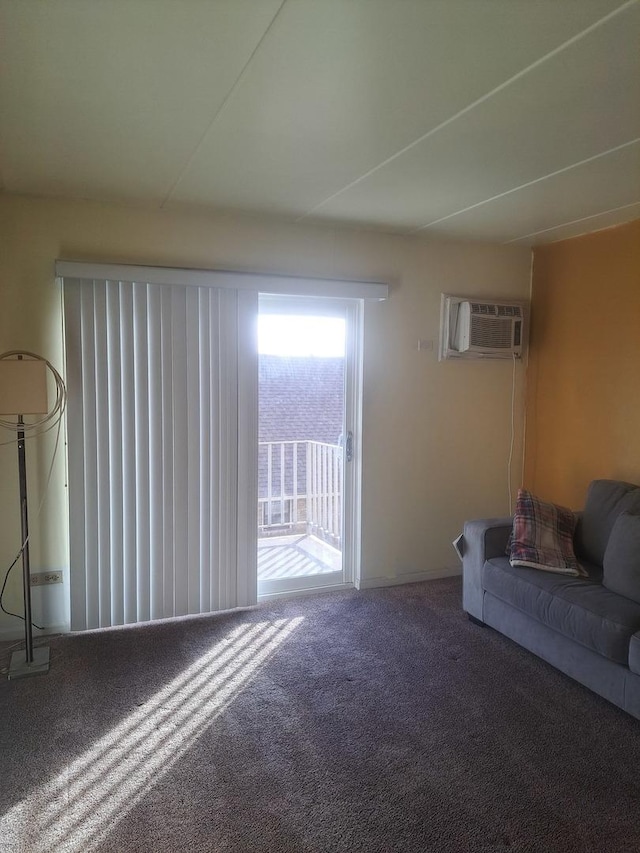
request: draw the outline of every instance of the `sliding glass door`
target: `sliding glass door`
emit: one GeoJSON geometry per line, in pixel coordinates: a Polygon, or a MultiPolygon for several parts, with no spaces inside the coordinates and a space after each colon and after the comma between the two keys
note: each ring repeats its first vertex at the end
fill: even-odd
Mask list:
{"type": "Polygon", "coordinates": [[[386,299],[387,287],[377,283],[307,280],[210,271],[58,262],[55,269],[63,282],[68,414],[71,614],[73,630],[93,628],[250,605],[260,596],[355,582],[359,568],[360,462],[363,299],[386,299]],[[258,426],[258,378],[261,420],[258,426]]]}
{"type": "Polygon", "coordinates": [[[261,596],[343,584],[353,576],[345,544],[353,540],[354,534],[344,523],[353,516],[344,510],[354,502],[348,468],[352,465],[354,441],[353,416],[353,356],[357,329],[355,305],[346,300],[262,296],[259,303],[258,342],[258,412],[258,591],[261,596]]]}

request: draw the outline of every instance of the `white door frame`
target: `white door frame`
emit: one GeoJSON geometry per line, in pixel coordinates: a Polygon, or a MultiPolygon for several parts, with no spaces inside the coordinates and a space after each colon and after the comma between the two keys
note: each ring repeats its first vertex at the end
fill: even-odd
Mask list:
{"type": "Polygon", "coordinates": [[[363,375],[363,300],[348,300],[346,307],[345,387],[345,430],[353,435],[352,449],[353,455],[351,460],[344,463],[343,538],[343,557],[344,583],[359,587],[361,572],[361,492],[362,470],[362,399],[363,375]]]}
{"type": "Polygon", "coordinates": [[[326,591],[359,585],[360,577],[361,533],[361,478],[362,456],[361,448],[362,420],[363,300],[350,298],[267,296],[260,294],[259,313],[267,310],[272,313],[318,314],[342,316],[345,320],[344,435],[352,434],[352,458],[347,462],[346,447],[343,466],[342,535],[342,571],[326,573],[305,577],[258,582],[258,599],[263,600],[270,598],[297,594],[302,591],[326,591]]]}

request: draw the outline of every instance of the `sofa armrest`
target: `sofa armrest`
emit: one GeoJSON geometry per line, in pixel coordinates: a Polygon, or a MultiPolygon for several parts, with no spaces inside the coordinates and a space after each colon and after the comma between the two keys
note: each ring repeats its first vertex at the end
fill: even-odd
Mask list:
{"type": "Polygon", "coordinates": [[[481,572],[486,560],[499,556],[505,556],[506,547],[513,524],[512,516],[500,518],[473,520],[465,523],[463,533],[463,609],[470,615],[483,622],[483,591],[481,583],[481,572]]]}

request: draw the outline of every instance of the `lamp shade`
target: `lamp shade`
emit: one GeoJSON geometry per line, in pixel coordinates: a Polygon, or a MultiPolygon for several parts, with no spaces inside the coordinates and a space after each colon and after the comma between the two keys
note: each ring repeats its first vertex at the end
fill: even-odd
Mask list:
{"type": "Polygon", "coordinates": [[[43,415],[48,413],[47,382],[47,366],[45,361],[32,359],[0,359],[0,415],[43,415]]]}

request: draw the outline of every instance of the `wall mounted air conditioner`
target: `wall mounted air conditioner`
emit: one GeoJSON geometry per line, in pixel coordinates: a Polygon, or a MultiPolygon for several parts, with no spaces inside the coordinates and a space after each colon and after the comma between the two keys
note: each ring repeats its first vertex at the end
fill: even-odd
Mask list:
{"type": "Polygon", "coordinates": [[[472,298],[451,296],[442,294],[440,349],[440,359],[457,358],[521,358],[525,344],[527,316],[527,303],[476,299],[472,298]]]}

